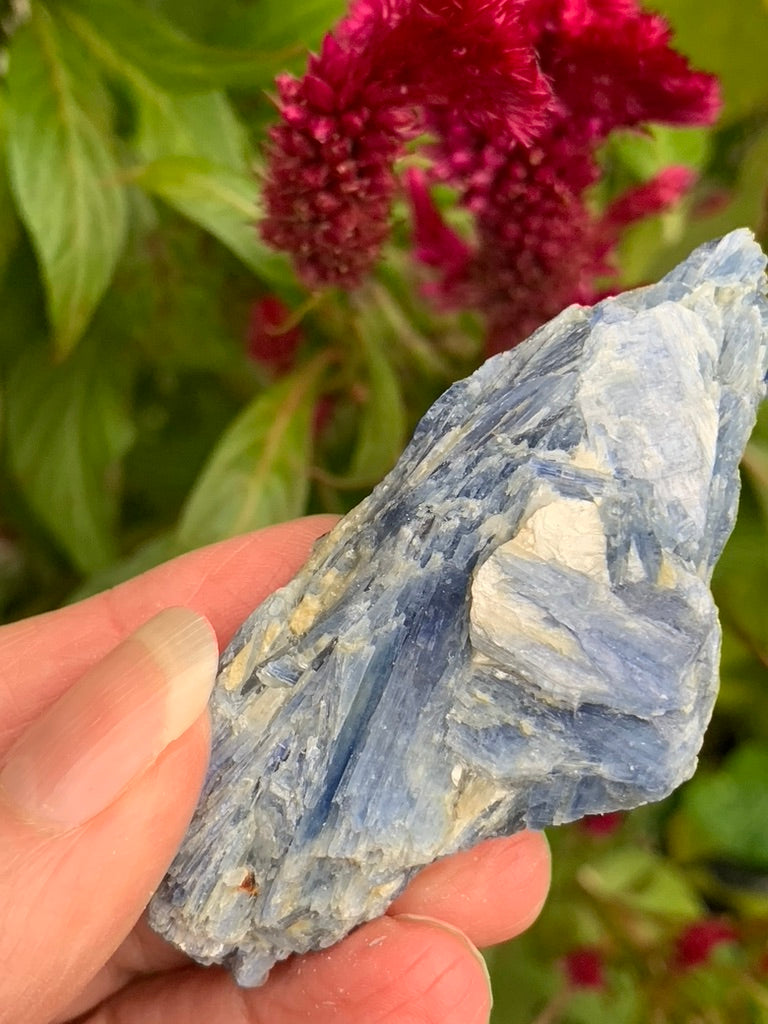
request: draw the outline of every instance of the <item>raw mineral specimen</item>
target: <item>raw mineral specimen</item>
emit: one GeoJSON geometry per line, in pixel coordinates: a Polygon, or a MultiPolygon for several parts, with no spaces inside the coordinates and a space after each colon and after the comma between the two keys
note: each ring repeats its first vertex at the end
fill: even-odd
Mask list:
{"type": "Polygon", "coordinates": [[[447,391],[422,420],[400,461],[388,477],[317,546],[301,575],[255,610],[225,651],[212,703],[214,734],[212,761],[200,803],[185,841],[151,906],[152,927],[202,963],[227,963],[243,985],[259,985],[276,959],[331,944],[383,910],[420,866],[486,838],[658,800],[691,775],[716,692],[720,627],[707,582],[734,522],[738,496],[738,463],[766,387],[768,322],[763,254],[744,229],[699,249],[659,283],[585,308],[571,306],[514,351],[496,357],[447,391]]]}

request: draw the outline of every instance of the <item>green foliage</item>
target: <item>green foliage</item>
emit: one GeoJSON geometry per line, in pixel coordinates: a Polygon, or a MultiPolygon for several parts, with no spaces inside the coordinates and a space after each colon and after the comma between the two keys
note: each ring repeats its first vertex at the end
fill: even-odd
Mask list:
{"type": "MultiPolygon", "coordinates": [[[[312,511],[344,511],[391,467],[421,413],[452,380],[469,372],[482,356],[481,328],[469,315],[438,315],[422,300],[409,258],[401,210],[379,275],[358,296],[307,295],[285,258],[259,241],[260,181],[274,73],[297,69],[346,6],[343,0],[29,0],[29,15],[3,45],[7,68],[0,91],[0,574],[0,615],[11,620],[104,588],[197,545],[312,511]],[[300,332],[293,366],[279,372],[248,354],[252,306],[266,295],[284,300],[287,324],[300,332]]],[[[671,801],[630,815],[612,835],[599,838],[576,826],[553,831],[554,889],[541,919],[523,938],[489,953],[496,1000],[494,1024],[768,1022],[768,991],[761,961],[768,935],[768,407],[764,406],[742,467],[744,484],[738,524],[713,581],[723,623],[722,690],[698,774],[671,801]],[[715,913],[737,925],[738,940],[692,972],[676,967],[674,950],[681,928],[715,913]],[[599,950],[606,976],[602,988],[580,989],[567,981],[563,958],[581,946],[599,950]]],[[[768,9],[764,0],[704,5],[694,0],[657,0],[691,62],[719,74],[726,102],[721,122],[712,129],[655,128],[614,137],[602,153],[605,175],[594,201],[602,203],[674,163],[698,173],[698,187],[677,209],[628,230],[619,254],[625,284],[656,278],[702,240],[746,223],[768,242],[768,9]]],[[[464,223],[447,188],[441,195],[448,219],[464,223]]]]}
{"type": "Polygon", "coordinates": [[[109,102],[96,72],[42,5],[35,7],[31,21],[17,32],[10,47],[8,82],[9,123],[8,152],[11,181],[21,215],[33,239],[42,267],[55,343],[62,353],[69,351],[83,333],[112,276],[125,236],[126,201],[111,140],[104,132],[109,102]]]}
{"type": "Polygon", "coordinates": [[[156,85],[173,92],[192,92],[208,90],[213,87],[238,85],[252,87],[267,87],[286,60],[286,54],[272,50],[264,51],[246,51],[208,46],[190,39],[162,17],[143,9],[131,0],[58,0],[63,5],[65,18],[75,26],[84,39],[89,40],[96,55],[105,57],[108,63],[118,58],[136,68],[156,85]]]}
{"type": "Polygon", "coordinates": [[[741,0],[728,4],[703,4],[694,0],[662,0],[652,5],[668,18],[675,32],[676,43],[694,65],[717,75],[721,82],[725,104],[724,117],[726,121],[739,120],[751,113],[764,110],[768,91],[765,60],[768,32],[765,3],[760,0],[741,0]]]}
{"type": "Polygon", "coordinates": [[[116,556],[115,524],[118,500],[115,476],[118,462],[132,442],[133,432],[126,404],[128,373],[121,353],[105,351],[103,340],[92,336],[84,340],[66,362],[56,364],[44,346],[32,343],[16,364],[9,378],[6,399],[7,432],[10,466],[29,505],[80,570],[91,571],[105,566],[116,556]]]}
{"type": "Polygon", "coordinates": [[[177,535],[183,548],[192,548],[300,515],[306,506],[311,448],[311,425],[318,377],[325,365],[323,357],[296,373],[286,377],[255,398],[220,439],[181,513],[177,535]]]}
{"type": "Polygon", "coordinates": [[[366,369],[365,396],[348,473],[352,479],[365,481],[369,486],[379,480],[392,466],[403,449],[406,439],[406,414],[398,380],[386,353],[388,335],[382,331],[378,317],[372,316],[368,308],[361,312],[358,340],[365,357],[366,369]]]}
{"type": "Polygon", "coordinates": [[[768,873],[768,742],[744,742],[716,771],[702,772],[684,790],[680,808],[672,825],[677,856],[687,861],[725,861],[737,866],[768,873]]]}
{"type": "Polygon", "coordinates": [[[254,228],[259,215],[252,179],[245,174],[200,158],[177,156],[160,159],[134,172],[134,181],[150,193],[162,198],[180,213],[207,230],[231,250],[267,284],[277,291],[297,292],[286,259],[261,243],[254,228]]]}

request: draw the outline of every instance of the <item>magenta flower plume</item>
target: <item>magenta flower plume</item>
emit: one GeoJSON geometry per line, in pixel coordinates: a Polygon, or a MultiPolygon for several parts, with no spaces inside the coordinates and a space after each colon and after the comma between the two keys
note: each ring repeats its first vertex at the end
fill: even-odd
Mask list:
{"type": "MultiPolygon", "coordinates": [[[[475,216],[474,258],[466,261],[464,280],[457,280],[454,263],[449,259],[429,288],[449,308],[463,305],[468,294],[487,320],[489,353],[508,349],[571,302],[593,302],[606,288],[614,271],[612,253],[623,225],[672,205],[693,182],[689,173],[674,168],[616,201],[602,217],[591,212],[584,194],[600,177],[596,148],[614,128],[636,126],[648,120],[682,124],[709,124],[716,115],[719,101],[715,79],[689,69],[685,60],[671,49],[668,29],[659,17],[641,12],[631,0],[537,0],[526,8],[543,69],[552,83],[555,109],[548,125],[533,142],[523,143],[501,131],[471,125],[458,113],[432,115],[431,125],[439,140],[434,153],[434,179],[451,182],[461,190],[462,202],[475,216]]],[[[425,223],[423,212],[416,211],[416,220],[425,223]]]]}
{"type": "Polygon", "coordinates": [[[319,56],[312,57],[307,74],[300,80],[286,74],[277,79],[281,121],[271,129],[268,151],[268,174],[263,193],[267,212],[261,231],[265,241],[291,254],[300,275],[311,288],[332,284],[355,287],[376,260],[389,228],[389,214],[396,183],[392,164],[415,126],[414,116],[394,86],[376,78],[364,53],[343,47],[333,36],[328,35],[319,56]]]}
{"type": "Polygon", "coordinates": [[[262,235],[270,244],[291,253],[301,278],[311,287],[335,284],[354,288],[374,265],[388,232],[390,207],[397,183],[393,167],[408,140],[424,126],[426,108],[456,108],[469,123],[497,124],[514,137],[525,138],[543,122],[551,94],[516,15],[517,3],[499,0],[360,0],[324,44],[319,55],[312,58],[306,75],[301,80],[285,74],[277,80],[280,121],[270,132],[262,235]]]}
{"type": "Polygon", "coordinates": [[[579,119],[595,140],[604,138],[613,128],[634,126],[650,121],[678,124],[709,124],[719,113],[720,100],[717,82],[712,76],[691,70],[686,59],[671,47],[671,31],[661,16],[641,11],[632,0],[557,0],[549,5],[549,15],[540,24],[538,47],[542,66],[551,79],[563,113],[570,117],[579,119]]]}
{"type": "Polygon", "coordinates": [[[391,66],[399,65],[397,80],[408,84],[416,103],[425,108],[439,107],[458,112],[469,123],[495,127],[522,139],[531,139],[545,124],[552,97],[548,83],[540,68],[527,25],[521,15],[526,0],[413,0],[390,7],[401,7],[401,15],[382,39],[391,66]]]}
{"type": "Polygon", "coordinates": [[[739,934],[730,922],[714,918],[706,918],[690,924],[677,936],[672,960],[673,966],[680,970],[686,970],[704,965],[709,961],[713,951],[723,944],[736,942],[739,934]]]}

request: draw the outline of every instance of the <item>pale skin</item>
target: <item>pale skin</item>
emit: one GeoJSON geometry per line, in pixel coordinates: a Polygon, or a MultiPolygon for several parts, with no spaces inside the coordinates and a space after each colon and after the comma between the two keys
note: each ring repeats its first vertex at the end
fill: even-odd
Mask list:
{"type": "MultiPolygon", "coordinates": [[[[104,807],[77,808],[57,790],[58,807],[88,819],[72,827],[40,815],[19,797],[27,791],[9,766],[48,727],[51,751],[62,743],[99,745],[95,739],[135,729],[142,741],[158,729],[156,699],[174,668],[167,657],[153,660],[131,635],[151,617],[166,608],[186,608],[214,673],[216,648],[204,615],[222,647],[254,605],[292,577],[306,558],[314,539],[333,524],[327,517],[311,517],[196,551],[87,601],[0,629],[0,965],[0,1024],[61,1024],[74,1020],[97,1024],[171,1024],[200,1020],[214,1024],[485,1024],[490,1011],[490,991],[477,948],[507,940],[525,930],[540,910],[550,881],[546,840],[534,832],[492,841],[424,869],[383,917],[364,925],[329,950],[294,958],[275,968],[261,989],[240,989],[224,969],[199,967],[154,935],[145,924],[143,910],[172,858],[192,814],[206,768],[209,739],[208,713],[204,711],[135,771],[120,760],[116,783],[103,767],[90,792],[104,807]],[[119,693],[124,704],[143,693],[139,706],[109,725],[110,707],[98,703],[114,686],[115,673],[125,678],[119,693]],[[134,774],[120,783],[120,771],[134,774]]],[[[109,749],[86,764],[108,765],[109,749]]],[[[38,781],[35,799],[43,800],[45,786],[38,781]]]]}

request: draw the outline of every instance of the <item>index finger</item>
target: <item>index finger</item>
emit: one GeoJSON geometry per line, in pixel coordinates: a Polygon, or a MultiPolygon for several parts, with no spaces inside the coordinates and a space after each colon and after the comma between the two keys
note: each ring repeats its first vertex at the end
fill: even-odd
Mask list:
{"type": "Polygon", "coordinates": [[[9,746],[19,733],[107,653],[145,621],[168,606],[185,606],[205,615],[215,628],[220,645],[224,646],[240,623],[266,596],[289,581],[306,560],[315,540],[334,526],[336,517],[315,516],[279,525],[191,552],[118,586],[79,603],[0,628],[0,753],[9,746]]]}

